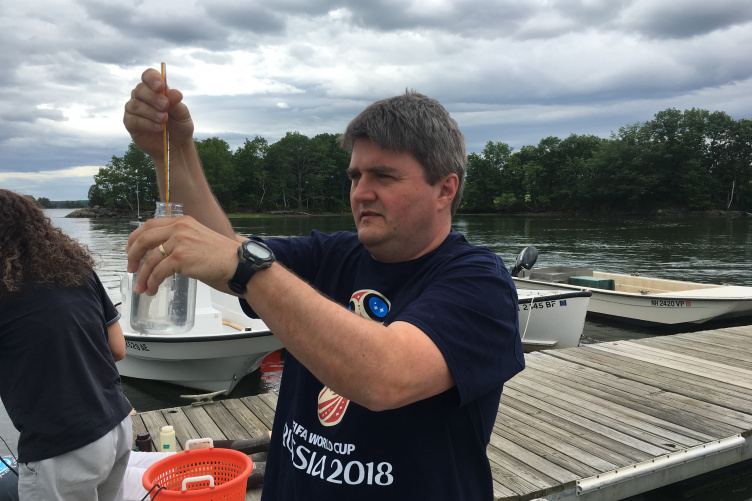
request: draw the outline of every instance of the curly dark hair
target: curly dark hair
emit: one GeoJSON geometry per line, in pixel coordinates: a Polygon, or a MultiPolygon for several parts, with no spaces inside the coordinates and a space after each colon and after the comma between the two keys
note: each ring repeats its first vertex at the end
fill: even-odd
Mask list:
{"type": "Polygon", "coordinates": [[[52,225],[50,220],[34,202],[25,197],[5,189],[0,189],[0,295],[21,290],[25,280],[32,279],[37,282],[46,285],[78,286],[83,284],[86,276],[93,271],[96,263],[90,250],[52,225]]]}

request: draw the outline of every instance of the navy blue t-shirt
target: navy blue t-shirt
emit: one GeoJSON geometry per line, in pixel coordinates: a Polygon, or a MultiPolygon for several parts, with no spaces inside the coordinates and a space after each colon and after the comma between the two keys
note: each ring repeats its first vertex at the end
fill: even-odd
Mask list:
{"type": "Polygon", "coordinates": [[[409,262],[390,264],[375,261],[353,233],[341,232],[329,235],[314,231],[310,237],[264,241],[272,248],[278,260],[327,296],[358,314],[387,325],[395,321],[407,321],[424,331],[440,349],[456,382],[456,387],[436,396],[393,410],[374,412],[341,397],[320,382],[290,354],[286,357],[267,464],[262,499],[271,500],[355,499],[359,501],[391,499],[474,500],[493,498],[492,478],[486,452],[504,383],[525,367],[518,329],[516,289],[500,258],[487,249],[470,245],[463,236],[453,231],[437,250],[409,262]]]}
{"type": "Polygon", "coordinates": [[[68,287],[37,285],[31,279],[20,291],[0,296],[0,365],[4,374],[0,378],[0,396],[11,420],[20,433],[18,444],[18,461],[23,463],[48,459],[80,448],[104,436],[125,418],[132,409],[122,391],[120,377],[108,344],[108,327],[121,317],[96,274],[90,273],[81,287],[68,287]]]}

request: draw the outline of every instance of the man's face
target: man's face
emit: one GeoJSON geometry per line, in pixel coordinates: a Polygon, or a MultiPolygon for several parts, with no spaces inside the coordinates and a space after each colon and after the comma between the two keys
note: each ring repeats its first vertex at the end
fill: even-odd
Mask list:
{"type": "Polygon", "coordinates": [[[449,221],[444,210],[446,203],[442,196],[442,182],[433,187],[427,183],[424,177],[424,168],[411,154],[382,149],[375,143],[367,139],[359,139],[354,144],[348,173],[352,181],[350,193],[351,207],[360,240],[378,261],[397,262],[413,259],[431,250],[447,236],[446,232],[442,235],[438,235],[443,229],[442,223],[449,221]]]}

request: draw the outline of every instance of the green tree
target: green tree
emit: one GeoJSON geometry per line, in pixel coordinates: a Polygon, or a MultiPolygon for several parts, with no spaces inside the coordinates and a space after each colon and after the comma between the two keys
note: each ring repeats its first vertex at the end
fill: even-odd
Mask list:
{"type": "Polygon", "coordinates": [[[464,212],[489,212],[493,210],[494,204],[494,198],[497,194],[497,188],[491,185],[491,179],[495,174],[491,162],[487,160],[481,155],[474,153],[469,153],[467,163],[466,177],[461,204],[461,210],[464,212]]]}
{"type": "Polygon", "coordinates": [[[47,198],[45,197],[41,197],[37,199],[37,203],[44,208],[54,208],[55,204],[47,198]]]}
{"type": "Polygon", "coordinates": [[[261,210],[267,200],[269,179],[269,173],[264,167],[264,160],[269,146],[266,139],[256,136],[252,141],[246,140],[243,146],[237,149],[233,156],[238,182],[238,202],[241,207],[250,208],[257,211],[261,210]]]}
{"type": "Polygon", "coordinates": [[[652,205],[654,187],[657,182],[656,174],[642,158],[642,145],[645,141],[643,131],[639,123],[620,128],[618,133],[612,135],[611,139],[603,142],[593,156],[584,163],[585,177],[588,181],[584,192],[590,207],[602,211],[615,210],[637,210],[646,208],[652,205]]]}
{"type": "Polygon", "coordinates": [[[227,142],[216,137],[212,137],[201,141],[195,141],[196,148],[208,182],[216,199],[226,211],[235,211],[238,207],[238,178],[232,153],[227,142]]]}
{"type": "Polygon", "coordinates": [[[295,203],[297,210],[302,211],[307,208],[309,198],[315,198],[317,193],[321,191],[321,181],[315,169],[321,153],[319,145],[312,143],[311,139],[298,132],[288,132],[284,137],[270,147],[267,158],[267,165],[273,168],[273,176],[276,180],[276,187],[282,195],[282,207],[288,208],[288,198],[295,203]]]}
{"type": "Polygon", "coordinates": [[[710,173],[712,182],[712,199],[715,206],[728,209],[734,206],[741,210],[749,209],[750,185],[752,178],[752,121],[747,119],[736,121],[724,112],[713,112],[708,117],[705,138],[705,145],[706,149],[705,160],[706,167],[710,173]]]}
{"type": "Polygon", "coordinates": [[[341,148],[338,139],[338,135],[329,133],[322,133],[313,137],[311,142],[315,154],[315,166],[313,170],[317,179],[314,185],[319,187],[317,209],[329,212],[337,212],[348,211],[350,206],[349,202],[350,180],[346,172],[350,162],[350,154],[341,148]]]}
{"type": "Polygon", "coordinates": [[[588,170],[586,164],[601,147],[603,139],[592,135],[578,135],[572,134],[558,145],[559,155],[561,163],[557,170],[553,192],[553,197],[558,210],[571,210],[590,207],[588,170]]]}
{"type": "MultiPolygon", "coordinates": [[[[489,141],[484,148],[480,155],[472,153],[468,156],[467,171],[462,203],[462,210],[473,212],[490,212],[498,209],[505,203],[497,204],[499,197],[503,192],[504,171],[509,161],[513,149],[506,143],[489,141]]],[[[504,199],[508,203],[509,199],[504,199]]]]}
{"type": "Polygon", "coordinates": [[[103,188],[97,184],[95,184],[90,186],[88,193],[89,206],[91,207],[104,206],[106,201],[105,194],[103,188]]]}
{"type": "Polygon", "coordinates": [[[649,139],[643,145],[643,161],[655,171],[657,178],[655,189],[655,206],[688,207],[692,209],[702,209],[710,206],[709,182],[707,170],[703,168],[702,161],[704,149],[704,129],[708,111],[691,109],[682,113],[673,108],[657,112],[654,119],[645,123],[643,127],[649,139]]]}
{"type": "Polygon", "coordinates": [[[106,167],[100,168],[98,173],[94,177],[95,184],[89,189],[89,206],[99,205],[116,208],[127,208],[135,210],[145,207],[153,207],[159,199],[159,194],[154,166],[150,158],[143,153],[135,144],[131,143],[123,157],[113,157],[106,167]]]}

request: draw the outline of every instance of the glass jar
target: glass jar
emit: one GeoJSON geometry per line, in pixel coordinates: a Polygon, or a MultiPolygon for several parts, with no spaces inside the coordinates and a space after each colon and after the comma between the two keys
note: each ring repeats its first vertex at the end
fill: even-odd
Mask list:
{"type": "MultiPolygon", "coordinates": [[[[187,332],[193,328],[195,320],[196,290],[197,286],[196,279],[190,278],[180,274],[174,275],[165,279],[160,285],[157,293],[153,296],[131,292],[131,310],[130,321],[131,327],[134,331],[147,334],[178,334],[187,332]]],[[[170,203],[169,216],[166,203],[158,202],[154,218],[167,217],[176,217],[182,216],[182,204],[176,203],[170,203]]],[[[138,280],[138,271],[133,276],[133,287],[138,280]]]]}

